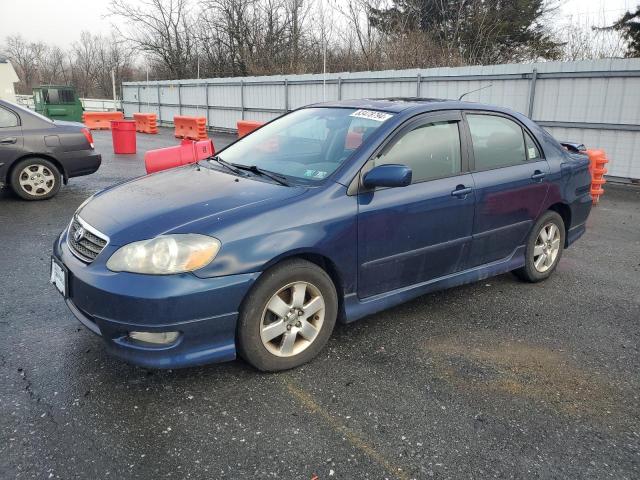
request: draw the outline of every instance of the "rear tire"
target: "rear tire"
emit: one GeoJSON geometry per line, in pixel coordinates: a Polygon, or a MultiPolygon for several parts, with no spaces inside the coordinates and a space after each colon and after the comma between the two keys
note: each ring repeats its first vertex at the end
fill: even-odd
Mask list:
{"type": "Polygon", "coordinates": [[[262,371],[278,371],[290,369],[302,365],[316,356],[326,344],[332,332],[337,318],[338,302],[334,284],[326,272],[313,263],[300,259],[285,261],[264,272],[246,298],[240,310],[237,333],[239,354],[250,364],[262,371]]]}
{"type": "Polygon", "coordinates": [[[523,280],[534,283],[547,279],[555,270],[561,258],[564,248],[566,232],[563,219],[557,212],[549,210],[540,217],[530,232],[527,242],[525,254],[525,264],[522,268],[514,270],[514,274],[523,280]]]}
{"type": "Polygon", "coordinates": [[[20,197],[25,200],[45,200],[51,198],[57,194],[61,187],[62,177],[60,172],[56,166],[50,161],[43,158],[31,157],[19,161],[14,167],[11,174],[10,184],[14,192],[20,197]]]}

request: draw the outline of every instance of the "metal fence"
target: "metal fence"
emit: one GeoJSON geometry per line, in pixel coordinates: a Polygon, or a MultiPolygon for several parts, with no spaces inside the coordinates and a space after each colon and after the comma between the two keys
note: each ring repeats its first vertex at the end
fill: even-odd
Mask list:
{"type": "Polygon", "coordinates": [[[317,75],[305,75],[139,82],[127,82],[122,85],[124,116],[131,117],[134,112],[156,113],[161,124],[171,124],[174,115],[205,116],[210,129],[234,130],[239,119],[267,121],[287,111],[312,103],[343,99],[393,97],[423,97],[456,99],[464,93],[484,87],[489,87],[465,96],[465,100],[506,106],[527,115],[549,130],[558,139],[585,143],[589,148],[604,148],[610,158],[609,175],[623,178],[640,179],[640,59],[609,59],[597,61],[556,62],[415,70],[364,72],[317,75]]]}

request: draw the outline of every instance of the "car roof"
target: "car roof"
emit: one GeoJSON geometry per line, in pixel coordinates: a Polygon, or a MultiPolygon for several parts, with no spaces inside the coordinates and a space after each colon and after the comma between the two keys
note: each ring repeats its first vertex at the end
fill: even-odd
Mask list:
{"type": "Polygon", "coordinates": [[[484,110],[507,113],[513,113],[511,110],[493,105],[488,105],[479,103],[448,99],[407,97],[389,97],[391,98],[369,99],[370,98],[346,100],[318,103],[308,106],[311,107],[325,107],[352,108],[376,110],[398,113],[410,110],[414,112],[450,109],[461,109],[484,110]]]}

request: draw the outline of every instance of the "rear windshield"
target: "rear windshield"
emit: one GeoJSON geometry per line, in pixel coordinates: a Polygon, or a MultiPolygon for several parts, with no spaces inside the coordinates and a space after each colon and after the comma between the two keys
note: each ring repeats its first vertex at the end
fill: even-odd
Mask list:
{"type": "Polygon", "coordinates": [[[21,115],[26,114],[34,116],[40,119],[49,123],[53,123],[53,121],[47,117],[36,112],[21,105],[16,104],[11,102],[7,102],[11,107],[15,111],[21,115]]]}
{"type": "Polygon", "coordinates": [[[257,167],[308,183],[319,182],[331,175],[371,134],[394,114],[379,111],[339,108],[307,108],[295,111],[276,120],[247,136],[220,152],[220,158],[227,162],[257,167]]]}

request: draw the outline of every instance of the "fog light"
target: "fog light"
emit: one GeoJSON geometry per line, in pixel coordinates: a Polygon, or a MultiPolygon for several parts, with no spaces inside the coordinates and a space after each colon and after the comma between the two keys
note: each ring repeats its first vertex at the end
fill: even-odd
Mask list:
{"type": "Polygon", "coordinates": [[[128,334],[129,338],[136,341],[154,344],[163,345],[170,344],[176,341],[179,335],[179,332],[139,332],[133,331],[128,334]]]}

